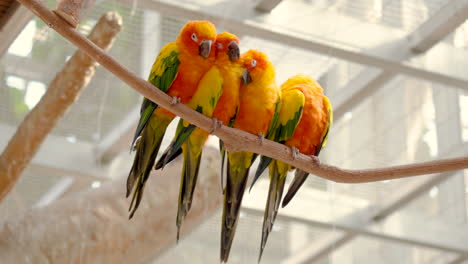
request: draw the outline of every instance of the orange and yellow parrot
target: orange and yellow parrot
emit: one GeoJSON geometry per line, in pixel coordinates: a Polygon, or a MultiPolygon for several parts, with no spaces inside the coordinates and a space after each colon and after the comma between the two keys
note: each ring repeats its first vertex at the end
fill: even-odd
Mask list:
{"type": "MultiPolygon", "coordinates": [[[[211,50],[216,38],[216,30],[214,25],[207,21],[189,21],[182,29],[175,42],[168,43],[161,50],[152,67],[148,81],[174,98],[174,103],[179,101],[185,104],[189,102],[196,91],[201,79],[213,64],[215,55],[211,50]]],[[[142,197],[144,186],[152,169],[167,127],[175,116],[170,112],[160,107],[145,97],[141,107],[140,118],[132,145],[136,150],[135,158],[127,180],[127,198],[136,184],[130,208],[130,218],[133,216],[140,203],[142,197]]]]}
{"type": "MultiPolygon", "coordinates": [[[[299,151],[307,155],[318,155],[321,149],[326,143],[329,129],[333,119],[331,105],[327,97],[323,95],[323,90],[318,83],[307,75],[299,74],[288,79],[281,87],[281,98],[282,102],[277,123],[269,139],[282,143],[290,147],[294,157],[299,151]]],[[[289,170],[294,169],[291,165],[263,156],[256,174],[256,180],[267,166],[269,167],[270,181],[269,190],[263,224],[261,245],[259,257],[259,262],[262,255],[269,234],[274,224],[281,200],[287,174],[289,170]]],[[[298,169],[287,200],[285,199],[286,204],[290,200],[300,186],[304,181],[307,173],[298,169]]]]}
{"type": "MultiPolygon", "coordinates": [[[[240,56],[245,70],[242,76],[242,83],[240,91],[240,99],[238,112],[232,126],[234,127],[259,136],[261,141],[265,135],[267,135],[275,125],[277,118],[280,105],[280,91],[275,81],[275,72],[272,64],[264,53],[254,50],[250,50],[240,56]]],[[[221,248],[220,255],[222,262],[227,262],[235,233],[239,215],[242,200],[246,185],[249,170],[256,156],[253,152],[240,151],[242,152],[228,153],[227,168],[227,180],[224,195],[224,204],[222,220],[221,248]]]]}
{"type": "MultiPolygon", "coordinates": [[[[239,100],[239,90],[242,72],[242,67],[240,62],[239,41],[235,35],[225,32],[217,35],[215,44],[216,58],[214,65],[202,79],[197,90],[188,105],[206,116],[214,118],[215,122],[222,122],[226,124],[235,116],[239,100]]],[[[186,122],[187,121],[180,120],[175,137],[171,144],[156,164],[156,169],[161,168],[176,157],[182,152],[184,158],[179,197],[178,211],[176,224],[178,229],[177,238],[179,238],[179,233],[181,224],[191,207],[195,186],[197,181],[202,153],[202,149],[209,135],[209,133],[186,122]]]]}

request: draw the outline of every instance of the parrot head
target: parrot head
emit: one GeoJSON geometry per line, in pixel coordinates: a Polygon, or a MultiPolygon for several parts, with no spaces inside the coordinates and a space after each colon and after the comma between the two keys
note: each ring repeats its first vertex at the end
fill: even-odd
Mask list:
{"type": "Polygon", "coordinates": [[[240,56],[239,42],[240,42],[237,36],[233,34],[227,32],[223,32],[223,33],[218,34],[216,38],[216,57],[218,58],[222,56],[227,55],[227,56],[231,62],[235,62],[235,61],[239,60],[240,56]]]}
{"type": "Polygon", "coordinates": [[[261,52],[257,50],[250,50],[242,54],[241,58],[243,65],[244,69],[245,69],[242,75],[242,80],[244,85],[246,85],[253,81],[257,80],[266,76],[275,78],[274,77],[274,68],[272,64],[265,53],[261,52]]]}
{"type": "Polygon", "coordinates": [[[320,87],[320,85],[313,79],[309,76],[304,74],[298,74],[292,77],[291,77],[281,85],[281,89],[288,89],[298,84],[305,85],[307,85],[315,87],[320,87]]]}
{"type": "Polygon", "coordinates": [[[180,45],[181,49],[188,51],[189,54],[194,56],[199,55],[205,58],[212,57],[216,56],[211,51],[216,39],[216,31],[215,27],[211,22],[207,21],[189,21],[182,29],[177,39],[177,44],[180,45]]]}

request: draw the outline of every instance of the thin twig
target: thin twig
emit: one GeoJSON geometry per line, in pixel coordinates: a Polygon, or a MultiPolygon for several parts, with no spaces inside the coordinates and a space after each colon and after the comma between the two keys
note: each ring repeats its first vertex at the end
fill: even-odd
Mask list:
{"type": "MultiPolygon", "coordinates": [[[[19,178],[22,172],[32,159],[44,140],[73,103],[77,100],[79,95],[82,90],[89,82],[94,75],[97,64],[95,60],[81,51],[77,51],[68,61],[60,73],[59,72],[49,85],[48,89],[37,105],[29,112],[18,128],[15,134],[11,139],[3,152],[0,156],[0,201],[10,191],[19,178]]],[[[89,42],[93,41],[105,50],[110,49],[117,33],[121,30],[122,18],[116,13],[107,13],[100,20],[89,35],[89,42]]]]}
{"type": "MultiPolygon", "coordinates": [[[[370,182],[443,172],[468,168],[468,157],[453,158],[421,163],[383,168],[360,170],[347,170],[316,162],[310,157],[301,154],[297,155],[296,159],[292,160],[289,149],[283,145],[267,140],[259,147],[257,136],[232,128],[222,126],[213,133],[220,138],[228,145],[239,146],[239,150],[250,151],[284,161],[296,167],[316,175],[336,182],[351,183],[359,183],[370,182]]],[[[17,0],[28,8],[72,43],[95,59],[104,67],[141,94],[191,123],[209,132],[212,127],[212,120],[181,104],[171,105],[172,98],[129,71],[91,42],[79,34],[37,0],[17,0]]]]}

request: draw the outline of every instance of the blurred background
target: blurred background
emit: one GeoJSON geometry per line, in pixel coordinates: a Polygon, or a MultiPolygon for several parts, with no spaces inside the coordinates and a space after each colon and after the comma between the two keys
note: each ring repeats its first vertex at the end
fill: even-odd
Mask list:
{"type": "MultiPolygon", "coordinates": [[[[174,40],[187,20],[208,19],[215,23],[219,32],[228,31],[238,34],[241,40],[241,52],[253,48],[266,52],[276,67],[278,84],[297,73],[306,73],[321,83],[335,110],[335,122],[331,130],[327,147],[321,153],[321,161],[343,168],[364,169],[468,155],[468,26],[468,1],[455,0],[207,0],[170,1],[166,0],[97,0],[85,10],[78,31],[87,35],[101,15],[108,11],[117,11],[123,18],[123,29],[109,53],[123,65],[145,79],[160,48],[166,43],[174,40]]],[[[468,217],[467,212],[468,174],[467,170],[405,179],[364,184],[337,184],[311,175],[289,208],[281,209],[263,256],[262,263],[378,264],[383,263],[468,263],[468,217]]],[[[99,189],[102,183],[126,177],[133,158],[129,151],[129,142],[138,121],[141,96],[100,66],[88,87],[48,138],[14,189],[0,205],[0,223],[18,214],[46,206],[71,194],[90,189],[99,189]]],[[[4,148],[25,115],[35,106],[47,89],[49,83],[76,49],[53,30],[14,1],[0,0],[0,21],[0,150],[4,148]]],[[[262,219],[268,187],[268,176],[264,175],[253,190],[245,195],[241,216],[229,263],[256,263],[260,240],[262,219]]],[[[148,263],[219,263],[220,209],[177,244],[148,263]]],[[[48,7],[55,8],[55,1],[46,1],[48,7]]],[[[169,142],[172,133],[168,132],[165,140],[169,142]]],[[[218,145],[214,138],[209,144],[218,145]]]]}

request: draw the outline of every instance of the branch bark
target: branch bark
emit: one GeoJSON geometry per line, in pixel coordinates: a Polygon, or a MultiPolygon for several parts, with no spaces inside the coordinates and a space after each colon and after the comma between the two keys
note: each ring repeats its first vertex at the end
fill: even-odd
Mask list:
{"type": "MultiPolygon", "coordinates": [[[[64,67],[62,71],[57,74],[50,84],[46,92],[39,102],[28,114],[18,128],[15,134],[11,139],[0,157],[0,200],[2,200],[11,189],[17,181],[22,172],[32,159],[46,137],[69,108],[73,102],[77,100],[81,91],[89,82],[94,75],[95,69],[98,65],[95,60],[81,51],[77,51],[69,60],[64,67]]],[[[117,33],[121,30],[122,18],[117,13],[106,13],[98,22],[90,34],[88,41],[106,50],[110,49],[117,33]]]]}
{"type": "MultiPolygon", "coordinates": [[[[399,166],[375,169],[357,170],[342,169],[321,163],[310,157],[301,154],[293,161],[290,149],[281,144],[266,140],[260,145],[258,138],[254,135],[228,127],[223,126],[212,133],[224,141],[233,150],[239,151],[241,150],[254,152],[284,161],[296,167],[316,175],[336,182],[349,183],[361,183],[401,178],[419,175],[437,173],[468,168],[468,157],[463,157],[399,166]]],[[[29,8],[39,17],[51,26],[61,35],[95,59],[104,67],[141,94],[191,123],[208,131],[212,129],[212,120],[196,112],[181,104],[171,105],[171,98],[160,90],[154,88],[154,86],[129,71],[111,57],[107,55],[95,45],[71,28],[62,20],[36,0],[17,0],[29,8]]]]}
{"type": "MultiPolygon", "coordinates": [[[[176,230],[175,219],[177,208],[179,177],[173,177],[180,174],[181,159],[173,164],[169,164],[161,173],[154,171],[146,186],[142,204],[133,219],[128,220],[128,211],[129,199],[125,199],[125,182],[121,180],[103,183],[100,188],[74,193],[53,203],[46,207],[33,209],[20,216],[10,215],[0,228],[0,255],[3,263],[36,263],[147,263],[162,253],[167,249],[176,245],[176,230]]],[[[220,191],[218,171],[216,164],[220,163],[218,151],[213,148],[209,148],[203,153],[208,162],[202,162],[199,180],[194,195],[194,200],[191,210],[183,224],[181,238],[183,239],[207,218],[215,213],[221,205],[222,197],[220,191]]]]}

